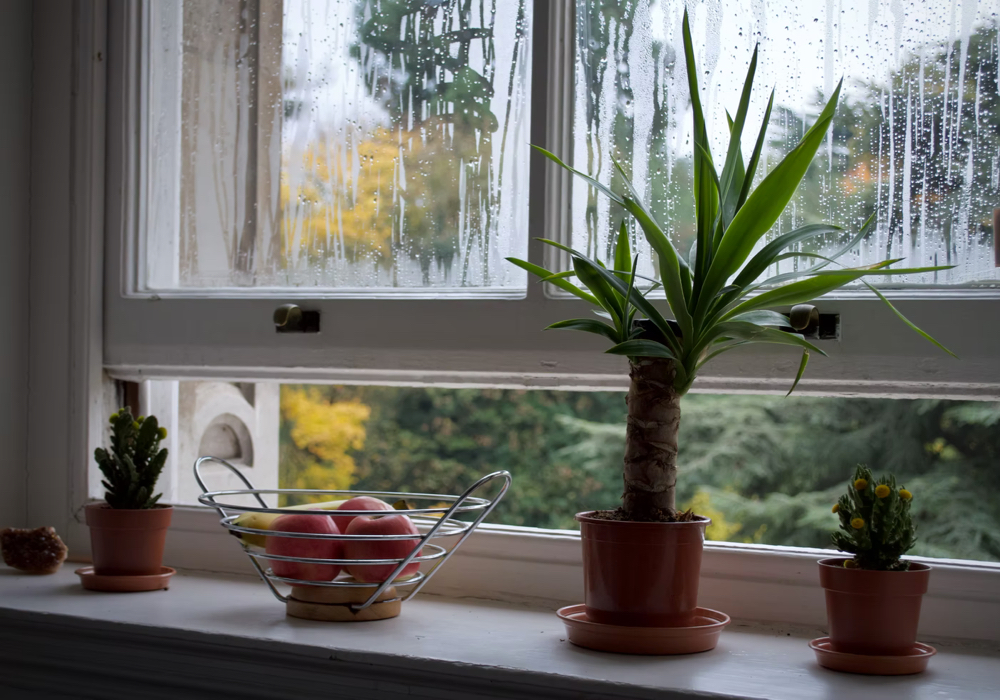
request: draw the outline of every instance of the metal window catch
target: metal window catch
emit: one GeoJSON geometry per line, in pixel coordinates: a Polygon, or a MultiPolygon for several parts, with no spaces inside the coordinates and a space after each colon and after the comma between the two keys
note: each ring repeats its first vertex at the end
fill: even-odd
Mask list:
{"type": "Polygon", "coordinates": [[[276,332],[281,333],[319,333],[320,315],[318,311],[301,309],[297,304],[285,304],[277,308],[272,316],[276,332]]]}

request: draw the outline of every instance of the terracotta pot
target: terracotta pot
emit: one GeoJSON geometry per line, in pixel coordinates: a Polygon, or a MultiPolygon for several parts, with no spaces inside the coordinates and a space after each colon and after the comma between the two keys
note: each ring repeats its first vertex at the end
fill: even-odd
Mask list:
{"type": "Polygon", "coordinates": [[[701,517],[696,521],[684,523],[652,523],[602,520],[592,517],[594,511],[576,514],[576,520],[581,523],[583,552],[586,616],[590,621],[606,624],[647,627],[677,627],[691,624],[697,607],[698,588],[705,530],[711,520],[701,517]]]}
{"type": "Polygon", "coordinates": [[[86,522],[90,529],[93,565],[97,575],[123,575],[136,576],[155,575],[161,573],[163,553],[166,535],[172,516],[172,506],[159,506],[149,509],[114,509],[103,503],[88,504],[85,509],[86,522]]]}
{"type": "Polygon", "coordinates": [[[911,562],[907,571],[875,571],[844,568],[842,558],[819,560],[820,580],[825,590],[831,645],[834,651],[856,654],[896,656],[911,653],[916,641],[922,597],[927,590],[931,566],[911,562]]]}

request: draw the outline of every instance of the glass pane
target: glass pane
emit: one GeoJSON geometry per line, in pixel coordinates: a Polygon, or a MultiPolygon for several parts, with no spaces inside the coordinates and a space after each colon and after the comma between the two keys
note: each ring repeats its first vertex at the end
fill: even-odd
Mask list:
{"type": "Polygon", "coordinates": [[[531,25],[531,1],[519,0],[495,6],[447,0],[178,0],[151,3],[149,94],[148,206],[139,251],[147,290],[225,290],[261,293],[268,288],[299,288],[335,294],[409,293],[418,295],[523,296],[527,274],[505,262],[504,257],[526,255],[531,25]]]}
{"type": "MultiPolygon", "coordinates": [[[[810,223],[830,221],[846,231],[807,249],[827,253],[841,246],[876,209],[877,225],[858,255],[843,257],[846,265],[866,264],[890,258],[906,258],[906,266],[955,264],[953,271],[882,279],[881,285],[997,286],[991,216],[1000,199],[1000,78],[998,74],[998,17],[995,4],[972,0],[909,2],[862,0],[798,3],[781,0],[724,0],[689,4],[678,0],[577,0],[574,148],[570,155],[576,166],[619,188],[612,158],[618,159],[645,195],[659,221],[682,252],[687,253],[694,238],[691,114],[681,32],[684,5],[690,6],[700,84],[714,161],[722,163],[728,144],[727,108],[734,115],[755,42],[761,42],[754,92],[742,141],[744,153],[750,155],[772,86],[777,90],[757,182],[795,145],[843,76],[844,86],[833,128],[773,235],[810,223]]],[[[623,215],[595,190],[576,181],[573,191],[572,235],[574,246],[606,259],[623,215]]],[[[796,261],[788,260],[766,275],[792,270],[796,261]]],[[[654,274],[644,240],[645,271],[654,274]]]]}
{"type": "MultiPolygon", "coordinates": [[[[259,489],[290,488],[460,493],[483,474],[505,468],[514,475],[512,490],[491,517],[491,522],[546,528],[576,529],[575,512],[619,506],[625,433],[624,391],[586,392],[257,384],[214,382],[145,382],[142,391],[142,412],[156,415],[169,431],[165,444],[171,455],[159,486],[170,503],[195,503],[200,492],[190,470],[196,457],[211,453],[237,464],[259,489]]],[[[837,521],[830,509],[858,463],[869,465],[877,475],[891,471],[912,493],[918,540],[914,555],[1000,561],[1000,403],[958,401],[689,394],[682,406],[677,504],[713,518],[708,538],[725,541],[824,548],[837,521]]],[[[206,473],[210,489],[243,489],[234,477],[211,467],[206,473]]],[[[91,495],[102,496],[97,467],[92,468],[91,495]]]]}

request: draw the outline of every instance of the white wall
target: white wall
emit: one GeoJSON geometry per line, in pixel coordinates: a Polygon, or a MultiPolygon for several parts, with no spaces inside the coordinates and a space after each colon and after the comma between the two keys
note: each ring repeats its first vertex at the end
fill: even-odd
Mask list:
{"type": "Polygon", "coordinates": [[[26,492],[28,312],[28,273],[31,86],[31,0],[4,0],[0,5],[0,113],[0,196],[0,321],[3,325],[0,335],[0,474],[0,527],[25,525],[26,519],[26,492]]]}

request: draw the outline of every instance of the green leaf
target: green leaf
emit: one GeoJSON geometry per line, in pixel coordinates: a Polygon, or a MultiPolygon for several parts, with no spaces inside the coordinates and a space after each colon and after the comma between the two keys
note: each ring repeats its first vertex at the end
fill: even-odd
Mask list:
{"type": "Polygon", "coordinates": [[[604,336],[614,343],[618,343],[620,340],[618,332],[609,325],[593,319],[570,319],[551,324],[545,330],[554,329],[561,329],[582,331],[593,333],[604,336]]]}
{"type": "Polygon", "coordinates": [[[722,204],[722,231],[728,226],[736,212],[739,199],[739,193],[742,188],[745,175],[742,171],[741,138],[750,100],[758,55],[758,46],[756,46],[748,69],[735,119],[730,125],[730,140],[726,158],[720,182],[720,196],[722,204]]]}
{"type": "Polygon", "coordinates": [[[740,314],[732,318],[733,321],[743,321],[763,326],[786,327],[791,327],[789,318],[783,314],[769,310],[757,310],[740,314]]]}
{"type": "Polygon", "coordinates": [[[639,309],[663,334],[672,350],[679,355],[681,346],[675,334],[667,321],[659,312],[654,305],[633,287],[631,291],[614,275],[585,258],[575,258],[583,263],[599,275],[603,277],[610,287],[623,296],[627,295],[628,301],[639,309]]]}
{"type": "Polygon", "coordinates": [[[806,368],[810,356],[808,351],[803,351],[802,358],[794,381],[786,396],[790,396],[797,386],[806,368]]]}
{"type": "MultiPolygon", "coordinates": [[[[936,266],[912,268],[882,269],[878,269],[867,271],[865,275],[890,275],[913,274],[952,269],[956,266],[953,265],[946,265],[942,266],[936,266]]],[[[808,273],[814,276],[833,275],[838,274],[840,270],[822,270],[808,273]]],[[[844,268],[848,270],[858,269],[856,268],[844,268]]],[[[895,261],[897,262],[901,260],[901,259],[895,261]]]]}
{"type": "Polygon", "coordinates": [[[816,236],[841,230],[838,226],[826,224],[809,224],[777,237],[768,243],[747,263],[734,280],[732,285],[739,288],[752,284],[775,260],[778,255],[787,247],[816,236]]]}
{"type": "Polygon", "coordinates": [[[579,278],[596,298],[602,307],[612,315],[616,328],[621,331],[624,323],[621,299],[602,276],[595,271],[604,271],[592,262],[578,257],[573,257],[573,265],[579,278]]]}
{"type": "MultiPolygon", "coordinates": [[[[614,267],[616,271],[625,271],[631,267],[632,257],[630,248],[629,235],[625,221],[623,219],[620,229],[614,253],[614,267]]],[[[628,272],[616,272],[622,281],[628,282],[630,278],[628,272]]]]}
{"type": "Polygon", "coordinates": [[[508,257],[508,261],[535,275],[548,281],[555,286],[576,296],[596,306],[601,306],[596,297],[581,289],[575,285],[563,279],[557,278],[549,271],[537,265],[516,258],[508,257]]]}
{"type": "Polygon", "coordinates": [[[851,270],[839,272],[833,275],[818,277],[813,277],[769,290],[743,302],[727,313],[723,318],[728,319],[749,311],[770,307],[792,305],[813,300],[817,297],[840,288],[868,274],[870,270],[851,270]]]}
{"type": "Polygon", "coordinates": [[[676,361],[679,373],[684,371],[678,359],[668,347],[658,342],[652,340],[638,339],[632,339],[619,344],[607,350],[605,353],[633,357],[650,357],[667,359],[671,359],[676,361]]]}
{"type": "Polygon", "coordinates": [[[866,281],[863,283],[873,292],[894,312],[897,317],[909,327],[930,342],[958,360],[958,355],[953,352],[909,320],[886,298],[884,294],[875,287],[866,281]]]}
{"type": "Polygon", "coordinates": [[[700,361],[697,365],[698,370],[713,359],[722,354],[738,347],[751,344],[750,341],[740,341],[734,342],[712,352],[700,361]]]}
{"type": "Polygon", "coordinates": [[[755,145],[750,161],[747,164],[746,171],[736,207],[737,211],[741,208],[748,198],[749,193],[765,140],[766,132],[770,122],[770,116],[773,106],[775,90],[772,89],[755,145]]]}
{"type": "Polygon", "coordinates": [[[597,189],[617,203],[622,204],[622,198],[607,186],[590,176],[573,168],[565,163],[555,155],[547,150],[536,145],[532,145],[533,148],[563,168],[587,181],[591,186],[597,189]]]}
{"type": "Polygon", "coordinates": [[[681,329],[682,335],[690,337],[694,334],[692,320],[687,304],[684,284],[681,277],[681,268],[686,266],[679,257],[673,245],[642,205],[626,197],[624,206],[637,220],[647,240],[657,255],[660,263],[660,272],[669,305],[681,329]]]}
{"type": "Polygon", "coordinates": [[[815,123],[805,134],[799,143],[765,178],[748,198],[725,233],[707,276],[705,286],[707,296],[712,297],[743,264],[759,240],[774,224],[787,205],[805,174],[819,146],[826,136],[841,89],[842,80],[815,123]]]}
{"type": "MultiPolygon", "coordinates": [[[[825,352],[807,341],[800,335],[765,327],[743,321],[729,321],[718,324],[714,327],[705,339],[710,341],[722,337],[744,340],[753,343],[761,343],[793,345],[817,352],[825,356],[825,352]]],[[[703,340],[702,345],[706,344],[703,340]]]]}

